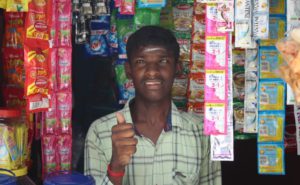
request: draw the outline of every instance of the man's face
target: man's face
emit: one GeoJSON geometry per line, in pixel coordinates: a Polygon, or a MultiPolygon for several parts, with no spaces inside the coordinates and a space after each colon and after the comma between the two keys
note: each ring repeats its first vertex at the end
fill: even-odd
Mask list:
{"type": "Polygon", "coordinates": [[[135,87],[136,92],[136,96],[143,99],[147,101],[152,101],[157,102],[162,100],[166,98],[171,98],[171,91],[176,71],[178,68],[178,64],[172,54],[172,52],[168,51],[164,47],[158,46],[151,46],[141,47],[134,53],[132,55],[129,62],[125,64],[127,76],[132,79],[135,87]]]}

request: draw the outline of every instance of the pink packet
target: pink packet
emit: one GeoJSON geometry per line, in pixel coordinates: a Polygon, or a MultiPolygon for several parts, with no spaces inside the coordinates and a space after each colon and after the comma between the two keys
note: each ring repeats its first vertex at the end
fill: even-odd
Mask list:
{"type": "Polygon", "coordinates": [[[226,101],[227,99],[227,78],[228,78],[225,70],[215,70],[211,69],[213,70],[206,70],[205,73],[205,89],[204,91],[205,93],[204,98],[205,96],[205,101],[226,101]]]}
{"type": "Polygon", "coordinates": [[[56,4],[57,10],[57,19],[59,19],[56,22],[57,42],[57,46],[71,46],[72,44],[71,35],[72,23],[71,2],[72,1],[64,0],[58,0],[56,4]]]}
{"type": "Polygon", "coordinates": [[[216,27],[217,25],[217,31],[222,32],[232,32],[234,28],[233,24],[234,20],[234,1],[232,0],[228,1],[227,1],[220,3],[218,3],[217,8],[217,22],[216,27]]]}
{"type": "Polygon", "coordinates": [[[71,78],[72,70],[71,72],[72,54],[72,48],[58,48],[57,53],[57,86],[58,90],[71,90],[71,78]]]}
{"type": "Polygon", "coordinates": [[[57,48],[51,48],[50,53],[51,51],[50,60],[50,64],[49,79],[50,77],[49,82],[49,87],[51,92],[55,92],[57,89],[57,78],[56,71],[57,65],[56,67],[57,61],[57,48]]]}
{"type": "Polygon", "coordinates": [[[206,21],[205,26],[206,30],[205,33],[207,34],[214,33],[218,33],[217,28],[217,21],[218,17],[217,12],[217,3],[207,3],[206,10],[206,16],[205,23],[206,21]]]}
{"type": "Polygon", "coordinates": [[[57,38],[56,34],[57,34],[56,30],[56,26],[58,21],[57,17],[57,13],[56,0],[51,0],[52,4],[51,10],[52,16],[51,22],[50,35],[50,45],[51,47],[56,46],[57,41],[56,40],[56,36],[57,38]]]}
{"type": "Polygon", "coordinates": [[[57,140],[55,135],[44,135],[42,138],[42,168],[43,176],[45,176],[50,173],[53,172],[57,171],[58,166],[56,158],[56,148],[57,140]]]}
{"type": "Polygon", "coordinates": [[[72,132],[71,122],[72,114],[72,93],[70,92],[59,92],[56,94],[57,98],[57,117],[59,121],[60,128],[59,128],[61,133],[66,134],[71,134],[72,132]]]}
{"type": "Polygon", "coordinates": [[[129,15],[134,15],[135,11],[135,1],[131,0],[121,0],[120,13],[120,14],[129,15]]]}
{"type": "Polygon", "coordinates": [[[114,4],[115,7],[117,8],[121,7],[122,1],[123,0],[114,0],[115,3],[114,4]]]}
{"type": "Polygon", "coordinates": [[[229,47],[228,42],[228,34],[224,33],[226,34],[208,34],[206,35],[205,54],[205,68],[215,68],[213,69],[220,68],[226,68],[226,67],[228,64],[228,51],[229,47]]]}
{"type": "Polygon", "coordinates": [[[204,107],[204,115],[205,113],[204,120],[204,134],[207,135],[215,135],[226,134],[227,132],[227,126],[226,128],[227,122],[227,103],[217,103],[205,102],[204,107]]]}
{"type": "Polygon", "coordinates": [[[60,135],[58,139],[58,143],[57,150],[59,164],[60,168],[59,170],[63,171],[67,171],[71,170],[72,156],[72,136],[70,135],[60,135]]]}
{"type": "Polygon", "coordinates": [[[45,121],[43,125],[43,135],[48,134],[55,134],[55,133],[57,129],[56,127],[57,127],[56,110],[56,98],[55,94],[51,94],[51,99],[50,97],[51,105],[47,112],[45,112],[45,121]]]}

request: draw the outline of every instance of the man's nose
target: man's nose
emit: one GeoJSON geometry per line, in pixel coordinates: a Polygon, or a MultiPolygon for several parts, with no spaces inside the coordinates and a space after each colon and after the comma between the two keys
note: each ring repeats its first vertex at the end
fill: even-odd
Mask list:
{"type": "Polygon", "coordinates": [[[146,70],[146,74],[150,76],[154,76],[158,74],[159,74],[159,68],[158,64],[148,64],[146,70]]]}

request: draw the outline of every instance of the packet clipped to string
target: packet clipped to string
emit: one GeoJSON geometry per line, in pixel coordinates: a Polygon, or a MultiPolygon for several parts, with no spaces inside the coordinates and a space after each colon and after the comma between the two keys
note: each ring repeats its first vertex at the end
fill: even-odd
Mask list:
{"type": "Polygon", "coordinates": [[[284,175],[285,173],[285,168],[284,149],[284,144],[282,143],[258,143],[258,173],[261,174],[280,175],[284,175]]]}
{"type": "Polygon", "coordinates": [[[282,111],[271,111],[265,112],[261,111],[263,112],[259,112],[258,123],[258,142],[283,142],[284,136],[284,129],[285,117],[285,113],[282,111]]]}
{"type": "Polygon", "coordinates": [[[227,1],[222,1],[218,3],[217,8],[217,29],[220,32],[232,32],[234,29],[234,0],[229,0],[227,1]]]}
{"type": "Polygon", "coordinates": [[[260,81],[259,83],[259,87],[258,91],[259,95],[259,111],[270,110],[285,110],[285,84],[283,81],[279,80],[274,80],[270,81],[260,81]]]}

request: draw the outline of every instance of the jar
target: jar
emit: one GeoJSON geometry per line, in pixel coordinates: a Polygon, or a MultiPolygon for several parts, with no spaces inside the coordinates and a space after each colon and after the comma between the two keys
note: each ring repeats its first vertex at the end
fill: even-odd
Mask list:
{"type": "MultiPolygon", "coordinates": [[[[21,111],[17,109],[7,108],[0,108],[0,168],[12,171],[16,176],[22,176],[27,174],[27,168],[25,164],[25,156],[28,155],[26,151],[27,147],[27,143],[28,137],[27,128],[26,124],[22,123],[20,120],[21,115],[21,111]]],[[[1,174],[7,174],[1,171],[0,171],[1,174]]]]}

